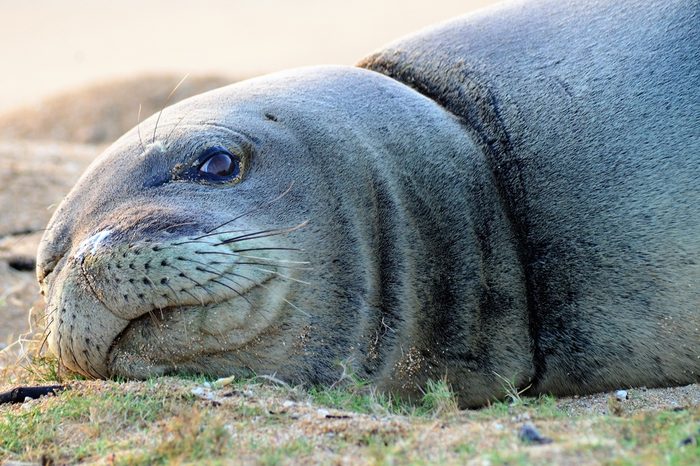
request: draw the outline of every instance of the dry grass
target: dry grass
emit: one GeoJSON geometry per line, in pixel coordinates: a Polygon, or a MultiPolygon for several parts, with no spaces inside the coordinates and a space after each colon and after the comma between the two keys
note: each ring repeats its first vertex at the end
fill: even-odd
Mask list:
{"type": "MultiPolygon", "coordinates": [[[[88,381],[68,378],[63,381],[69,389],[56,396],[0,407],[0,461],[130,464],[186,463],[209,464],[467,464],[697,464],[700,459],[700,406],[697,386],[664,390],[666,404],[659,403],[653,390],[630,390],[631,400],[613,413],[606,412],[608,393],[584,399],[522,398],[516,403],[499,402],[480,410],[457,411],[450,388],[442,382],[430,384],[422,401],[412,405],[376,393],[370,385],[355,380],[335,388],[313,387],[309,389],[282,387],[262,379],[237,380],[216,384],[203,379],[167,377],[142,382],[88,381]],[[524,423],[531,423],[554,442],[544,445],[525,443],[517,435],[524,423]],[[585,403],[590,411],[581,411],[579,404],[585,403]]],[[[14,384],[43,384],[57,381],[55,360],[36,358],[3,370],[14,384]]],[[[0,390],[11,388],[5,383],[0,390]]]]}

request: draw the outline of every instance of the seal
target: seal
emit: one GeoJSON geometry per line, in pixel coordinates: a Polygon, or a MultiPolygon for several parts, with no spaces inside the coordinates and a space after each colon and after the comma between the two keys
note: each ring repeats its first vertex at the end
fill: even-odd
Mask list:
{"type": "Polygon", "coordinates": [[[39,248],[36,273],[47,302],[48,345],[63,367],[90,377],[144,378],[168,373],[198,373],[212,376],[271,374],[290,383],[329,384],[339,379],[344,364],[385,391],[411,398],[419,395],[428,380],[445,378],[464,406],[478,406],[505,394],[504,379],[529,393],[582,394],[624,386],[666,386],[700,381],[700,136],[700,56],[697,1],[582,3],[547,0],[503,6],[449,22],[393,43],[354,66],[313,67],[272,74],[205,93],[169,107],[124,135],[96,159],[56,211],[39,248]]]}

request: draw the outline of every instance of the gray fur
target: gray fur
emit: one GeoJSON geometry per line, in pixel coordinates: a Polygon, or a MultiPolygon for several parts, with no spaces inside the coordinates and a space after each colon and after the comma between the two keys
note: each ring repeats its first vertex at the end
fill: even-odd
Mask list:
{"type": "Polygon", "coordinates": [[[700,367],[700,135],[700,4],[696,1],[561,2],[545,1],[510,6],[493,14],[458,20],[398,43],[364,61],[363,65],[389,74],[441,102],[460,117],[489,160],[514,231],[527,282],[536,371],[535,391],[577,393],[630,385],[659,385],[697,381],[700,367]]]}
{"type": "MultiPolygon", "coordinates": [[[[428,379],[446,378],[467,407],[504,395],[500,376],[533,393],[572,394],[636,385],[657,386],[698,382],[700,367],[700,133],[698,2],[626,2],[613,3],[533,2],[463,18],[400,41],[364,60],[359,68],[320,66],[267,76],[210,92],[165,109],[153,144],[141,145],[136,128],[116,142],[88,170],[54,215],[39,252],[38,273],[48,304],[51,348],[67,368],[95,377],[141,377],[180,371],[222,375],[252,372],[273,374],[294,383],[333,383],[345,361],[384,390],[415,397],[428,379]],[[201,237],[215,227],[253,209],[228,227],[262,231],[309,223],[286,234],[224,246],[241,248],[248,244],[299,248],[304,251],[259,252],[270,262],[308,260],[313,270],[278,269],[274,278],[216,254],[225,235],[201,237]],[[250,169],[240,183],[221,187],[179,178],[177,164],[191,165],[203,148],[215,142],[247,153],[250,169]]],[[[154,134],[155,116],[142,124],[141,134],[154,134]]]]}

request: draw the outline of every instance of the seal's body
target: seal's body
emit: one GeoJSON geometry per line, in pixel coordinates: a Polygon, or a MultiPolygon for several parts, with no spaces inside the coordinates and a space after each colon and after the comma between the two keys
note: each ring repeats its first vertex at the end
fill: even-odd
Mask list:
{"type": "Polygon", "coordinates": [[[67,368],[95,377],[138,377],[181,371],[211,374],[270,373],[294,383],[329,383],[337,380],[343,361],[384,389],[411,397],[430,379],[446,378],[466,407],[503,395],[503,377],[534,393],[573,394],[634,385],[656,386],[697,382],[700,376],[700,78],[699,6],[693,1],[574,4],[546,1],[508,6],[448,23],[398,42],[360,62],[362,68],[334,67],[309,68],[258,78],[198,96],[166,109],[120,139],[92,165],[55,214],[39,251],[38,274],[48,301],[49,345],[67,368]]]}

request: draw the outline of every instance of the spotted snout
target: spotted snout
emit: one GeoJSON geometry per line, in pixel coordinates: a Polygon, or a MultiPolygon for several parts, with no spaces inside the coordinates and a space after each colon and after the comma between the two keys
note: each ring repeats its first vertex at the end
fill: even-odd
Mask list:
{"type": "MultiPolygon", "coordinates": [[[[273,316],[286,300],[287,286],[296,280],[278,269],[295,269],[296,262],[284,259],[287,249],[280,246],[275,237],[291,230],[252,228],[244,224],[233,226],[225,223],[213,229],[192,228],[192,222],[182,222],[167,228],[155,228],[154,222],[144,221],[126,231],[111,225],[91,232],[73,246],[69,254],[60,259],[58,266],[42,265],[39,274],[43,282],[48,305],[49,347],[65,367],[90,377],[106,378],[115,375],[109,361],[116,341],[120,342],[120,369],[124,366],[124,347],[138,355],[146,346],[167,347],[173,342],[182,340],[181,329],[171,329],[164,322],[184,321],[167,317],[175,313],[188,318],[183,330],[216,335],[215,351],[227,351],[232,346],[243,344],[273,322],[273,316]],[[248,318],[253,310],[267,318],[259,323],[248,318]],[[184,235],[177,228],[184,225],[189,233],[184,235]],[[222,345],[222,338],[230,343],[222,345]]],[[[170,349],[168,354],[151,356],[148,360],[167,360],[174,353],[170,349]]],[[[176,345],[181,358],[187,358],[189,346],[176,345]]],[[[207,342],[202,352],[212,352],[207,342]]]]}

